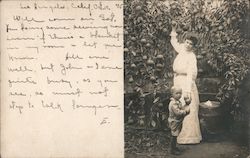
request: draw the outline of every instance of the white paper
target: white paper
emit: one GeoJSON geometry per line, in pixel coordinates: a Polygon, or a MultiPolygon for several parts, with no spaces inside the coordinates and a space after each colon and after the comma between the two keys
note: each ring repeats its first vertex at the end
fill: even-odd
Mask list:
{"type": "Polygon", "coordinates": [[[112,157],[116,158],[123,157],[124,152],[123,107],[123,17],[122,1],[1,1],[1,8],[1,156],[18,158],[25,157],[94,157],[112,157]]]}

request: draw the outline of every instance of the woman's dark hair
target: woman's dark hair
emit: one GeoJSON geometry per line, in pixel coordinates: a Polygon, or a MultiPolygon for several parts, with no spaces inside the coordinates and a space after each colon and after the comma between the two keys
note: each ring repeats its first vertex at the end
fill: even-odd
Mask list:
{"type": "Polygon", "coordinates": [[[197,37],[196,36],[192,34],[188,34],[186,37],[186,40],[188,40],[192,41],[194,47],[195,47],[198,41],[197,37]]]}

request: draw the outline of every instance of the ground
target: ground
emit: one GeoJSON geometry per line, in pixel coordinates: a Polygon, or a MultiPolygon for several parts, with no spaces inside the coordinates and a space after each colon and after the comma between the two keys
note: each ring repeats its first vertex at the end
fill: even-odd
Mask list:
{"type": "MultiPolygon", "coordinates": [[[[210,138],[210,140],[203,141],[199,144],[195,145],[178,145],[182,152],[183,153],[179,156],[174,156],[169,154],[168,149],[168,143],[161,143],[162,145],[157,144],[153,145],[151,145],[151,149],[149,149],[145,150],[145,144],[143,149],[138,148],[138,144],[135,150],[126,150],[126,151],[125,157],[128,158],[247,158],[250,154],[246,144],[242,143],[239,138],[234,135],[227,133],[226,133],[215,139],[210,138]],[[158,150],[154,148],[155,146],[159,146],[159,150],[158,150]]],[[[164,139],[161,140],[169,141],[167,133],[164,137],[164,133],[168,132],[167,131],[163,132],[154,132],[159,134],[153,134],[156,135],[163,135],[164,139]]],[[[148,135],[152,135],[152,132],[148,132],[146,136],[150,137],[152,137],[148,135]]],[[[143,135],[141,130],[140,134],[136,136],[137,138],[143,135]]],[[[155,136],[151,136],[155,138],[152,139],[162,138],[155,136]]],[[[151,140],[151,142],[155,142],[153,141],[151,140]]],[[[125,149],[126,149],[126,145],[128,147],[126,144],[125,149]]]]}

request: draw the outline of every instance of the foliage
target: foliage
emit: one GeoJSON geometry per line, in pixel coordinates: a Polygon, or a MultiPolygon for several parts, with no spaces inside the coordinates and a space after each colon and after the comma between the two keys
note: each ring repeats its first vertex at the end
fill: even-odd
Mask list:
{"type": "Polygon", "coordinates": [[[152,131],[138,130],[129,128],[125,128],[125,147],[126,153],[149,153],[160,152],[164,151],[164,153],[167,153],[169,145],[170,139],[170,132],[168,131],[152,131]]]}
{"type": "Polygon", "coordinates": [[[129,118],[136,124],[151,124],[151,127],[161,127],[162,114],[159,113],[163,108],[153,108],[160,103],[161,103],[167,112],[167,105],[161,101],[169,97],[169,95],[157,97],[158,93],[168,93],[173,78],[172,65],[175,53],[170,43],[170,39],[169,35],[171,31],[171,25],[172,21],[177,22],[178,26],[177,32],[179,41],[183,41],[188,33],[194,34],[198,39],[198,43],[196,48],[198,63],[205,62],[206,66],[198,65],[200,75],[208,65],[213,69],[206,75],[213,75],[221,78],[221,84],[218,90],[217,98],[222,102],[231,99],[232,105],[231,109],[234,110],[239,106],[238,101],[238,87],[248,72],[249,56],[249,40],[245,38],[240,29],[242,25],[248,23],[246,16],[249,10],[245,0],[226,0],[218,7],[214,8],[209,5],[203,5],[208,2],[204,0],[194,1],[192,0],[188,1],[178,0],[174,1],[144,0],[124,0],[124,15],[124,49],[125,81],[128,86],[132,87],[138,98],[130,100],[126,106],[128,111],[135,111],[135,114],[129,118]],[[150,106],[146,106],[145,95],[146,92],[153,94],[152,101],[157,103],[150,106]],[[146,108],[150,108],[149,115],[145,116],[146,108]],[[141,119],[136,114],[139,111],[141,119]],[[138,109],[134,110],[136,106],[138,109]]]}

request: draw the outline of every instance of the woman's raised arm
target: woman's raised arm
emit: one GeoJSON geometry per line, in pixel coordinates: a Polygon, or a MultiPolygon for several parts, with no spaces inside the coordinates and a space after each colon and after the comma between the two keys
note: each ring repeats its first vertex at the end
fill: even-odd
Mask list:
{"type": "Polygon", "coordinates": [[[177,37],[176,39],[177,34],[174,28],[173,27],[171,34],[170,32],[171,40],[170,41],[173,47],[178,53],[183,53],[181,52],[185,51],[185,49],[184,45],[178,42],[177,37]]]}

